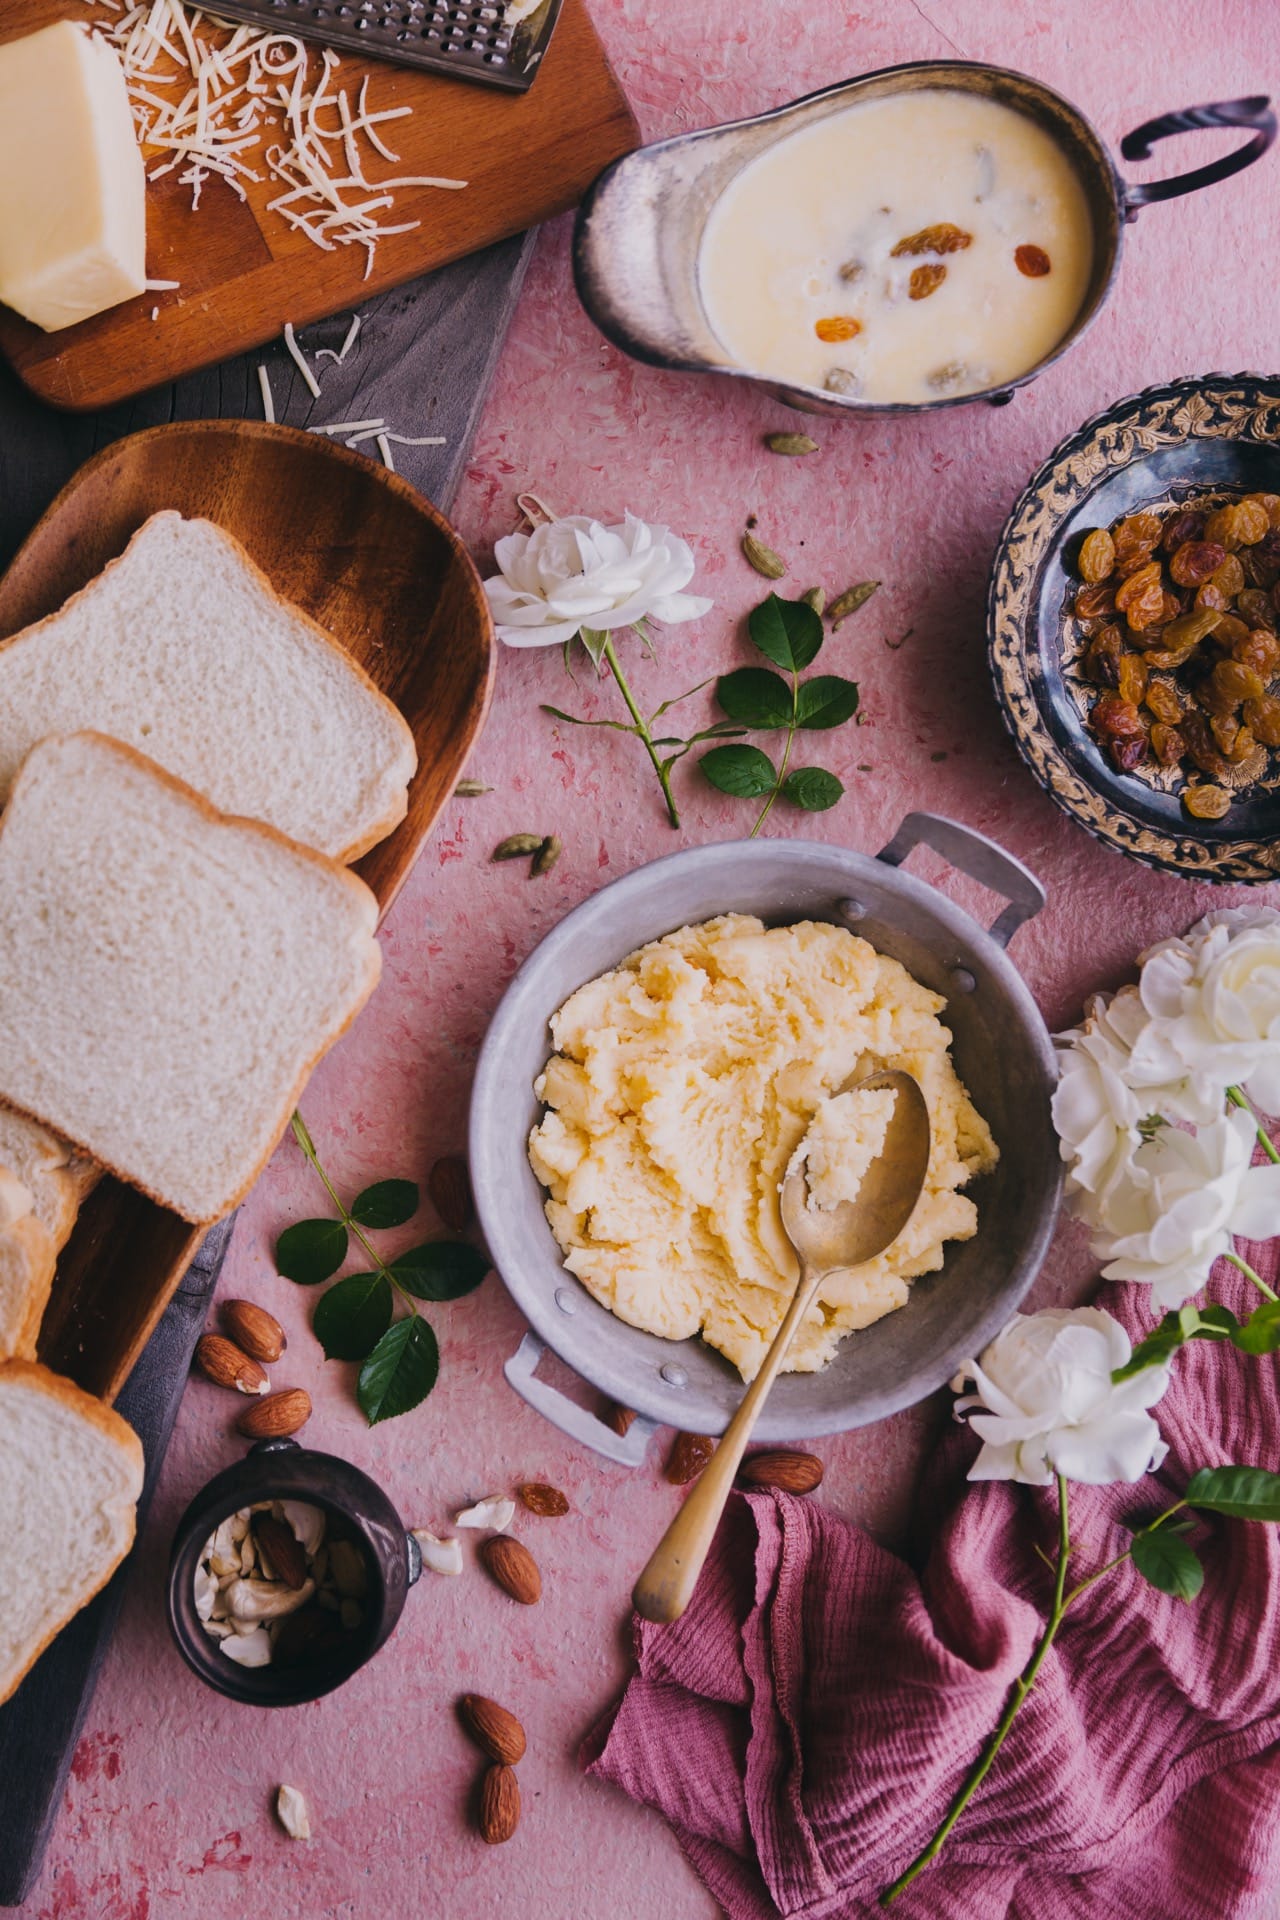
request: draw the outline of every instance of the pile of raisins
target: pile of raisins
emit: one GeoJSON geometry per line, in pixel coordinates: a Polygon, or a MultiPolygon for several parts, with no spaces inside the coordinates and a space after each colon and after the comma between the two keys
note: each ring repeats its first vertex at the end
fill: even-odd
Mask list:
{"type": "Polygon", "coordinates": [[[1076,567],[1084,583],[1070,604],[1078,631],[1089,638],[1080,663],[1084,677],[1100,689],[1088,721],[1118,769],[1130,773],[1151,765],[1191,774],[1181,799],[1189,815],[1204,820],[1225,816],[1247,763],[1262,771],[1262,749],[1280,747],[1280,700],[1269,689],[1280,667],[1280,494],[1255,493],[1218,507],[1188,503],[1163,515],[1146,510],[1089,533],[1080,548],[1076,567]]]}

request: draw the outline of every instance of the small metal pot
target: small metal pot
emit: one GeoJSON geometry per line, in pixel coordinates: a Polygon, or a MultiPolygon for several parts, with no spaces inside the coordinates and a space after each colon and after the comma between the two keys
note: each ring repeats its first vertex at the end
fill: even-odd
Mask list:
{"type": "Polygon", "coordinates": [[[367,1475],[341,1458],[303,1448],[291,1438],[256,1442],[244,1459],[213,1478],[190,1503],[175,1532],[168,1575],[167,1612],[170,1629],[184,1661],[205,1683],[234,1700],[258,1706],[292,1706],[321,1697],[343,1683],[381,1648],[399,1621],[408,1590],[422,1572],[419,1548],[386,1495],[367,1475]],[[342,1652],[301,1665],[243,1668],[224,1656],[218,1641],[206,1632],[195,1609],[194,1580],[202,1549],[222,1520],[253,1503],[277,1499],[305,1502],[321,1509],[363,1553],[368,1578],[361,1625],[345,1635],[342,1652]]]}
{"type": "Polygon", "coordinates": [[[1195,107],[1151,119],[1125,137],[1120,150],[1126,160],[1146,159],[1156,141],[1197,128],[1250,128],[1253,136],[1243,147],[1207,165],[1161,182],[1126,183],[1101,137],[1077,107],[1044,84],[1017,72],[975,62],[906,63],[860,76],[751,118],[667,139],[636,150],[602,172],[581,206],[575,229],[574,272],[580,299],[599,329],[630,356],[661,367],[751,379],[779,399],[805,411],[838,414],[912,414],[984,400],[998,405],[1064,354],[1091,325],[1111,291],[1121,260],[1124,227],[1143,207],[1224,180],[1261,157],[1276,138],[1276,118],[1265,95],[1195,107]],[[936,88],[977,92],[1022,112],[1041,125],[1067,154],[1086,194],[1094,231],[1093,273],[1079,313],[1063,340],[1027,372],[992,389],[918,402],[874,402],[762,378],[730,359],[705,315],[697,266],[708,215],[732,179],[769,146],[859,101],[936,88]]]}
{"type": "Polygon", "coordinates": [[[1035,1278],[1055,1226],[1061,1187],[1061,1161],[1049,1107],[1057,1070],[1050,1037],[1028,989],[1004,950],[1015,929],[1044,905],[1044,891],[1029,871],[982,834],[938,816],[916,812],[875,859],[834,845],[766,839],[707,846],[659,859],[601,890],[557,925],[517,973],[494,1016],[479,1057],[470,1117],[470,1165],[477,1209],[494,1264],[532,1329],[504,1370],[514,1390],[569,1436],[623,1464],[638,1465],[654,1423],[705,1433],[721,1433],[742,1395],[742,1378],[722,1356],[696,1337],[676,1344],[615,1318],[567,1271],[542,1209],[545,1196],[528,1163],[527,1139],[540,1114],[532,1086],[551,1049],[548,1021],[572,992],[653,938],[728,912],[752,913],[773,926],[809,919],[845,924],[944,998],[957,1068],[1000,1146],[1001,1163],[974,1191],[979,1217],[975,1238],[949,1248],[943,1271],[916,1279],[904,1306],[846,1340],[821,1374],[783,1374],[759,1419],[757,1438],[775,1440],[837,1432],[882,1418],[934,1391],[1003,1326],[1035,1278]],[[939,891],[900,869],[912,848],[925,844],[1010,902],[987,931],[939,891]],[[535,1371],[546,1347],[600,1391],[643,1416],[621,1438],[535,1371]]]}

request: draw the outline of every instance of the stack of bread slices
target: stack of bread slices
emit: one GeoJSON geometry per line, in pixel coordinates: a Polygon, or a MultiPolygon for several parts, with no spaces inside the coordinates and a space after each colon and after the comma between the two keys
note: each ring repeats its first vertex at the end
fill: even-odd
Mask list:
{"type": "Polygon", "coordinates": [[[131,1546],[143,1464],[140,1442],[119,1415],[36,1362],[37,1341],[57,1262],[86,1192],[106,1169],[195,1224],[215,1220],[240,1202],[274,1148],[313,1066],[353,1020],[380,976],[376,898],[346,866],[401,822],[417,760],[410,728],[339,642],[278,594],[236,541],[214,524],[162,511],[140,527],[124,553],[52,616],[0,643],[0,1674],[3,1702],[62,1624],[102,1586],[131,1546]],[[51,1555],[46,1527],[57,1511],[62,1550],[51,1555]]]}

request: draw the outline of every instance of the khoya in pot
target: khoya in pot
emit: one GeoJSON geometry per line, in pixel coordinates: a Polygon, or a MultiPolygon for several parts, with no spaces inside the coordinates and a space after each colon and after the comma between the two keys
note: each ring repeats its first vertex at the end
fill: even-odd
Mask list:
{"type": "Polygon", "coordinates": [[[1078,340],[1104,304],[1120,262],[1124,226],[1143,205],[1222,180],[1264,153],[1276,134],[1268,101],[1261,97],[1189,109],[1149,122],[1122,142],[1126,159],[1145,158],[1155,140],[1199,127],[1248,127],[1254,136],[1237,151],[1191,173],[1146,186],[1124,182],[1097,131],[1069,101],[1027,76],[976,62],[913,63],[864,75],[754,118],[677,137],[630,154],[603,174],[582,206],[575,237],[575,271],[582,302],[601,329],[627,352],[657,364],[758,380],[784,401],[813,412],[897,412],[1009,396],[1078,340]]]}

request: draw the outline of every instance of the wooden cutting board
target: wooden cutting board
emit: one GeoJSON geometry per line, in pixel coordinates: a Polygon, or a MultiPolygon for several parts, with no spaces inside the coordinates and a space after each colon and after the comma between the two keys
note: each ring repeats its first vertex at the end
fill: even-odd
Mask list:
{"type": "MultiPolygon", "coordinates": [[[[582,0],[567,0],[533,87],[522,95],[344,54],[337,83],[354,95],[367,75],[372,108],[411,106],[413,113],[382,128],[399,161],[368,167],[372,177],[432,174],[466,179],[464,190],[400,189],[386,221],[421,221],[416,230],[381,239],[367,279],[365,249],[347,245],[326,253],[266,205],[284,189],[274,175],[246,182],[247,202],[216,176],[206,181],[197,210],[176,171],[148,185],[148,276],[181,283],[175,291],[149,293],[69,329],[49,335],[0,307],[0,349],[33,392],[55,406],[81,411],[113,403],[271,341],[288,321],[297,326],[358,305],[370,296],[529,227],[577,203],[600,170],[639,143],[635,120],[605,57],[582,0]]],[[[62,18],[106,18],[106,9],[74,0],[0,0],[0,42],[62,18]]]]}

